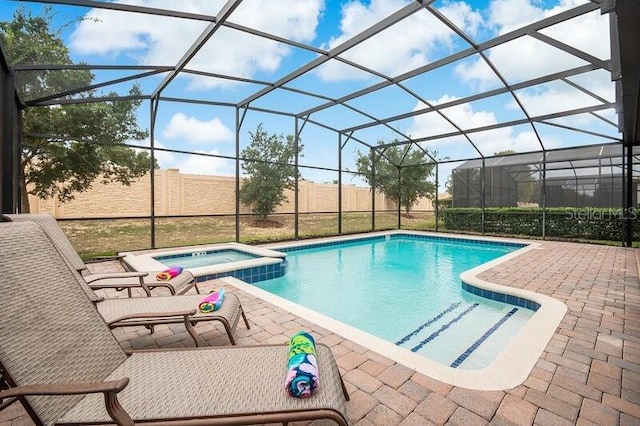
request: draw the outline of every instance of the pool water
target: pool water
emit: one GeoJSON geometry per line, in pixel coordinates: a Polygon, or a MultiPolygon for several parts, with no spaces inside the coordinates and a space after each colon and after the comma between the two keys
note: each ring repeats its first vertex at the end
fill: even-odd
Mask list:
{"type": "Polygon", "coordinates": [[[389,238],[370,239],[321,247],[287,250],[287,273],[279,278],[253,283],[260,288],[451,367],[474,369],[487,366],[534,313],[529,309],[480,297],[462,289],[459,274],[517,249],[523,246],[493,244],[447,238],[412,238],[400,235],[395,235],[389,238]]]}
{"type": "Polygon", "coordinates": [[[258,256],[238,250],[228,249],[220,250],[199,251],[175,255],[157,256],[152,258],[169,267],[175,266],[179,266],[187,269],[208,266],[254,259],[258,258],[258,256]]]}

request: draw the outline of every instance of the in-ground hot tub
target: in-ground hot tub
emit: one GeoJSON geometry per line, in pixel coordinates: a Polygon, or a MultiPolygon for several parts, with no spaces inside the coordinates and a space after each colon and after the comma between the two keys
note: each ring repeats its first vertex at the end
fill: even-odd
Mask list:
{"type": "Polygon", "coordinates": [[[124,255],[124,262],[132,269],[136,271],[158,271],[167,269],[172,266],[179,266],[191,272],[198,282],[230,276],[237,278],[249,283],[280,277],[286,272],[286,253],[238,243],[227,243],[214,245],[193,247],[184,249],[167,250],[139,253],[128,252],[119,254],[124,255]]]}

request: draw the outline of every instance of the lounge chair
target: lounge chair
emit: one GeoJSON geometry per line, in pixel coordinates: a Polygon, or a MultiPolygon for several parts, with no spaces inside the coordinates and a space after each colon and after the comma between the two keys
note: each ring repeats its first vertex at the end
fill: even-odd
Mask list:
{"type": "MultiPolygon", "coordinates": [[[[250,328],[249,324],[239,299],[235,294],[230,293],[226,295],[225,300],[220,309],[209,313],[202,313],[197,308],[204,296],[198,294],[129,298],[110,298],[106,299],[97,295],[81,276],[76,273],[79,285],[96,308],[107,324],[111,328],[142,326],[148,328],[153,334],[155,325],[183,323],[197,347],[201,345],[199,337],[193,327],[197,323],[203,321],[217,321],[222,324],[231,344],[235,346],[235,339],[233,333],[241,317],[246,327],[250,328]]],[[[67,266],[71,269],[75,269],[64,257],[48,233],[36,223],[31,221],[21,221],[35,226],[45,232],[67,266]]]]}
{"type": "Polygon", "coordinates": [[[67,265],[41,228],[29,223],[7,223],[0,225],[0,364],[11,388],[0,392],[0,400],[19,397],[35,423],[47,425],[112,424],[124,425],[149,424],[196,425],[265,423],[329,419],[346,426],[345,401],[348,396],[330,349],[322,344],[317,346],[321,385],[310,398],[289,397],[283,386],[289,351],[287,345],[203,348],[125,352],[80,288],[80,276],[67,265]]]}
{"type": "MultiPolygon", "coordinates": [[[[57,248],[70,265],[80,273],[89,286],[94,290],[108,288],[114,288],[118,290],[126,289],[130,298],[132,288],[141,288],[147,296],[151,296],[151,290],[158,288],[166,288],[172,295],[184,294],[194,287],[198,294],[199,290],[191,272],[185,271],[169,281],[158,281],[155,277],[156,272],[134,272],[130,271],[115,273],[91,273],[84,262],[80,257],[54,217],[48,214],[6,214],[2,217],[8,221],[19,222],[28,221],[37,223],[43,228],[57,248]]],[[[126,264],[122,264],[126,269],[126,264]]]]}
{"type": "Polygon", "coordinates": [[[236,344],[233,332],[241,316],[247,329],[251,329],[239,299],[234,293],[227,293],[220,309],[209,313],[202,313],[197,308],[203,297],[202,295],[183,295],[136,298],[125,298],[103,299],[97,297],[95,293],[90,299],[95,305],[98,311],[110,328],[141,326],[146,326],[152,333],[154,325],[183,323],[187,331],[194,341],[196,346],[200,346],[199,337],[193,327],[196,323],[204,321],[218,321],[223,325],[232,345],[236,344]]]}

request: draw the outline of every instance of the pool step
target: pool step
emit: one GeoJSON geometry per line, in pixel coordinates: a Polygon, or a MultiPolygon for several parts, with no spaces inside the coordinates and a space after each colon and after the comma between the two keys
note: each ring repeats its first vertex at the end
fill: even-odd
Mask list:
{"type": "Polygon", "coordinates": [[[439,321],[441,319],[461,305],[461,302],[457,302],[452,304],[447,308],[432,318],[428,320],[413,331],[412,332],[396,342],[396,345],[402,345],[410,340],[417,335],[424,329],[439,321]]]}
{"type": "Polygon", "coordinates": [[[518,315],[523,308],[512,306],[512,310],[517,308],[519,311],[512,315],[486,338],[482,343],[480,349],[472,352],[457,368],[466,369],[475,369],[485,367],[491,363],[495,358],[513,338],[513,337],[522,327],[528,321],[528,317],[524,318],[518,315]]]}
{"type": "Polygon", "coordinates": [[[494,333],[515,314],[518,310],[518,308],[513,308],[507,313],[484,333],[481,337],[476,340],[461,354],[450,364],[450,367],[457,368],[475,352],[482,344],[486,342],[489,337],[494,333]]]}
{"type": "Polygon", "coordinates": [[[479,303],[475,303],[464,308],[461,312],[456,312],[456,316],[450,319],[445,323],[441,325],[438,329],[434,331],[429,334],[417,344],[411,348],[411,352],[417,352],[421,350],[424,346],[440,336],[444,337],[446,332],[453,330],[456,326],[460,327],[459,321],[469,314],[479,306],[479,303]]]}
{"type": "Polygon", "coordinates": [[[520,308],[508,305],[499,310],[491,310],[480,308],[478,303],[466,303],[458,302],[449,306],[437,315],[428,319],[409,334],[398,340],[396,344],[417,353],[428,353],[430,358],[455,368],[467,368],[471,365],[487,364],[505,345],[509,336],[522,324],[512,318],[520,308]]]}

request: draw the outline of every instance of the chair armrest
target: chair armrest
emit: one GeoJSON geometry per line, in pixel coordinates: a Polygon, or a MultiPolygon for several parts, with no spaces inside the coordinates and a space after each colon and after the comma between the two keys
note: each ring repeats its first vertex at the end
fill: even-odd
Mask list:
{"type": "Polygon", "coordinates": [[[99,289],[112,288],[119,290],[128,289],[129,293],[129,297],[131,297],[130,289],[135,288],[142,288],[149,298],[151,295],[151,291],[144,281],[144,277],[148,276],[148,272],[115,272],[117,273],[99,274],[102,276],[95,277],[91,277],[91,275],[83,277],[91,289],[95,290],[99,289]],[[128,283],[118,282],[119,279],[126,279],[129,278],[138,278],[138,282],[128,283]],[[109,280],[109,283],[104,281],[109,280]]]}
{"type": "Polygon", "coordinates": [[[184,317],[185,321],[191,316],[195,315],[197,311],[194,307],[194,309],[182,311],[165,312],[151,313],[138,313],[126,315],[118,318],[108,323],[111,326],[121,321],[136,319],[160,318],[175,317],[184,317]]]}
{"type": "Polygon", "coordinates": [[[97,281],[95,282],[90,282],[86,284],[92,289],[95,290],[110,288],[114,288],[119,290],[123,289],[138,288],[143,288],[147,287],[143,284],[137,283],[101,283],[97,281]]]}
{"type": "Polygon", "coordinates": [[[102,276],[94,277],[90,275],[84,276],[83,277],[87,283],[93,283],[99,281],[108,279],[129,278],[135,277],[138,278],[148,276],[148,272],[116,272],[112,273],[99,274],[102,276]]]}
{"type": "Polygon", "coordinates": [[[64,395],[83,394],[113,392],[119,392],[125,388],[129,382],[129,378],[126,377],[116,381],[82,382],[55,384],[42,384],[28,385],[13,387],[0,391],[0,399],[15,397],[21,397],[31,395],[64,395]]]}
{"type": "Polygon", "coordinates": [[[56,384],[40,384],[19,386],[0,391],[0,401],[5,398],[22,397],[30,395],[69,395],[99,393],[103,393],[105,400],[105,407],[109,415],[118,425],[127,426],[133,426],[134,422],[128,414],[122,407],[117,399],[117,393],[124,389],[128,385],[129,381],[128,376],[116,381],[85,382],[56,384]]]}

